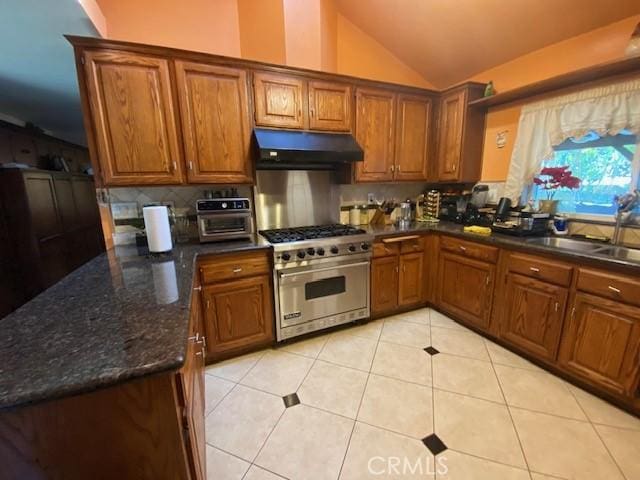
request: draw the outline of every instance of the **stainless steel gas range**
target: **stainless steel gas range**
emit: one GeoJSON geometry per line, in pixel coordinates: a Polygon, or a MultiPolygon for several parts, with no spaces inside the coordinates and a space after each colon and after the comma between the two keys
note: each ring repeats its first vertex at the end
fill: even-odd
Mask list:
{"type": "Polygon", "coordinates": [[[276,334],[279,341],[307,333],[369,317],[370,313],[369,280],[372,236],[363,230],[339,224],[265,230],[259,232],[274,246],[274,282],[276,313],[276,334]]]}

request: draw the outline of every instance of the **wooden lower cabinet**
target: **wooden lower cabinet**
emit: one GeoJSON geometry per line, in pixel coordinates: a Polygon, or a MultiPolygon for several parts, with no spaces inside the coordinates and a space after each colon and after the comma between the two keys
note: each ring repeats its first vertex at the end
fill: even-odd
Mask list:
{"type": "Polygon", "coordinates": [[[207,337],[207,360],[215,360],[232,353],[271,343],[274,337],[273,326],[274,322],[273,309],[273,298],[270,275],[259,275],[203,286],[203,295],[204,320],[207,337]]]}
{"type": "Polygon", "coordinates": [[[567,371],[593,384],[619,395],[631,396],[637,394],[640,364],[640,308],[577,291],[570,312],[561,345],[559,356],[559,365],[567,371]]]}
{"type": "Polygon", "coordinates": [[[493,289],[495,274],[495,266],[488,263],[441,251],[438,270],[437,303],[440,308],[460,319],[483,329],[489,329],[493,296],[493,289]]]}
{"type": "Polygon", "coordinates": [[[503,300],[503,313],[500,328],[500,336],[507,341],[539,357],[550,360],[555,360],[561,334],[565,308],[568,293],[567,289],[518,274],[508,273],[505,279],[504,290],[501,295],[503,300]]]}
{"type": "Polygon", "coordinates": [[[373,258],[371,265],[371,308],[372,314],[379,314],[389,312],[395,310],[398,305],[398,256],[390,256],[382,258],[373,258]]]}
{"type": "Polygon", "coordinates": [[[416,304],[422,301],[424,293],[423,258],[423,252],[413,253],[400,255],[399,260],[398,304],[400,306],[416,304]]]}

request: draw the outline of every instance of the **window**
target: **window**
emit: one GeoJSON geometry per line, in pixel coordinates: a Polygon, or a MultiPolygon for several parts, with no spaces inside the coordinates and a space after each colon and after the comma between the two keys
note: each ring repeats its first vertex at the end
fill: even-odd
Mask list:
{"type": "MultiPolygon", "coordinates": [[[[560,200],[559,212],[598,215],[611,215],[615,213],[613,199],[614,195],[629,193],[632,181],[632,160],[636,150],[636,136],[625,132],[615,136],[599,137],[594,132],[579,140],[569,139],[554,148],[555,152],[554,158],[544,163],[544,167],[568,166],[574,175],[582,180],[579,188],[575,190],[559,189],[555,194],[554,199],[560,200]]],[[[546,199],[546,192],[541,188],[534,186],[533,194],[535,201],[546,199]]]]}

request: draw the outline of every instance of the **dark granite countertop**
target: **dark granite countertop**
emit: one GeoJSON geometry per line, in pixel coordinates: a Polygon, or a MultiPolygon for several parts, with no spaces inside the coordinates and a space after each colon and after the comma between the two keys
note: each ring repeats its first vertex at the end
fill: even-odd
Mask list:
{"type": "Polygon", "coordinates": [[[432,231],[482,243],[540,253],[549,254],[569,260],[587,260],[601,264],[605,268],[611,265],[635,269],[640,273],[640,262],[584,251],[563,249],[556,247],[527,242],[527,237],[521,237],[491,232],[491,236],[464,232],[462,225],[444,221],[436,223],[413,222],[409,227],[401,228],[395,225],[369,225],[366,230],[377,238],[412,234],[432,231]]]}
{"type": "Polygon", "coordinates": [[[155,257],[141,256],[135,246],[118,247],[93,259],[0,321],[0,409],[4,409],[93,390],[143,376],[178,369],[183,365],[186,352],[192,281],[196,257],[206,255],[269,248],[269,244],[258,237],[247,240],[205,244],[180,244],[169,254],[155,257]]]}

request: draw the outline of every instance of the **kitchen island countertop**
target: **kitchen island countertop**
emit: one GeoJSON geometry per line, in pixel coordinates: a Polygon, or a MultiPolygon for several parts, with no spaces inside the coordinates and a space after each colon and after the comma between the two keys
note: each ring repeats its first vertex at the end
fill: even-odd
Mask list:
{"type": "Polygon", "coordinates": [[[183,365],[186,353],[192,282],[196,259],[208,255],[271,248],[269,244],[256,235],[250,239],[207,244],[190,243],[177,245],[170,254],[155,255],[141,254],[135,246],[122,246],[96,257],[0,321],[0,410],[32,403],[86,392],[144,376],[178,369],[183,365]]]}

